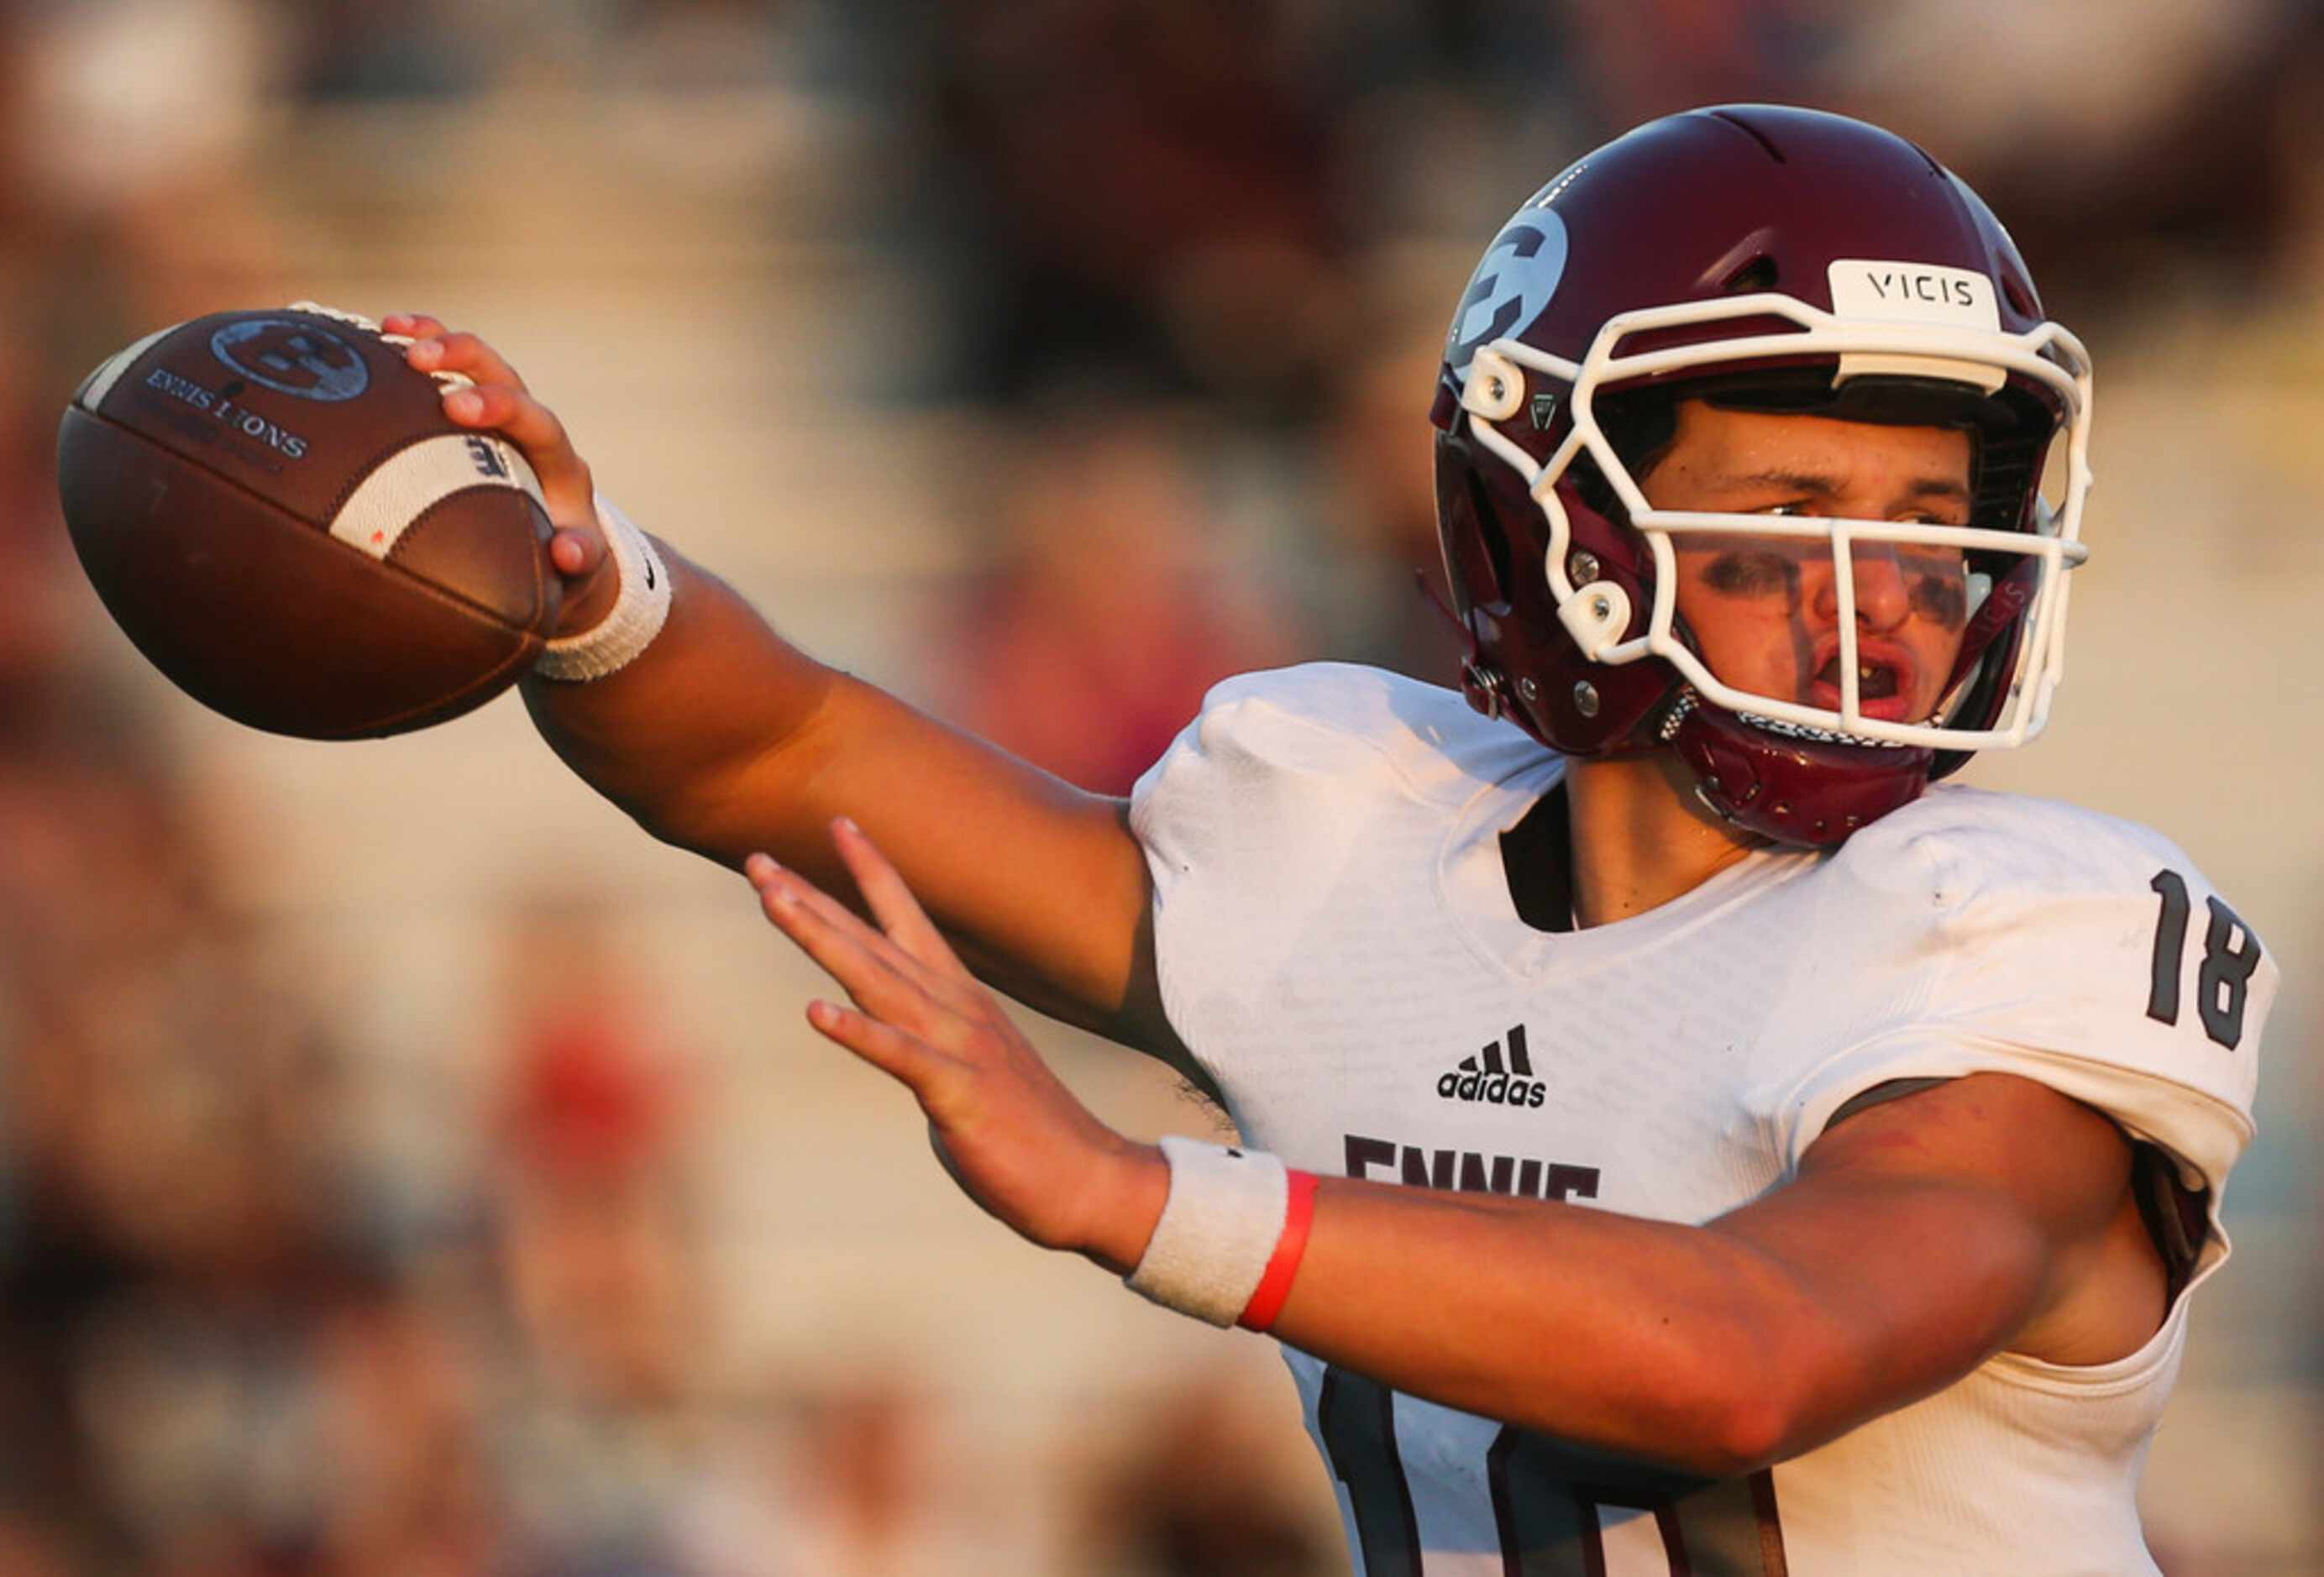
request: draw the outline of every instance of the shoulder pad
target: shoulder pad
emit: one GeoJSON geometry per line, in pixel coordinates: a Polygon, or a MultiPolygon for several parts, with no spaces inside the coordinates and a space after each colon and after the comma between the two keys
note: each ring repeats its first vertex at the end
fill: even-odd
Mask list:
{"type": "Polygon", "coordinates": [[[1929,961],[1910,1019],[1814,1071],[1795,1095],[1794,1155],[1815,1137],[1843,1102],[1886,1079],[2001,1070],[2034,1078],[2109,1113],[2129,1132],[2170,1152],[2189,1188],[2218,1190],[2251,1136],[2260,1033],[2275,993],[2277,970],[2264,944],[2174,843],[2142,826],[2054,801],[1963,789],[1940,789],[1858,834],[1836,857],[1840,872],[1884,893],[1918,936],[1895,938],[1929,961]]]}

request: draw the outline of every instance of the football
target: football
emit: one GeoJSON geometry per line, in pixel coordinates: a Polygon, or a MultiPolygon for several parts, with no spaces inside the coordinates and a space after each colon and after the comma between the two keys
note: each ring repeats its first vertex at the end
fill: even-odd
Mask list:
{"type": "Polygon", "coordinates": [[[189,695],[237,722],[272,732],[322,740],[394,734],[460,715],[509,687],[534,661],[558,619],[560,585],[546,554],[550,528],[538,482],[521,454],[500,437],[459,428],[440,409],[447,378],[410,368],[398,341],[361,318],[305,303],[285,309],[215,313],[151,335],[108,358],[81,384],[62,417],[57,468],[62,511],[78,558],[107,610],[141,652],[189,695]]]}

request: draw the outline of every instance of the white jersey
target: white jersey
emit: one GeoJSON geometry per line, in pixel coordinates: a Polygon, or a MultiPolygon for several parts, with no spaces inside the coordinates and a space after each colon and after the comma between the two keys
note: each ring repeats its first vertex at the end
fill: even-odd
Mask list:
{"type": "MultiPolygon", "coordinates": [[[[2225,1178],[2251,1134],[2256,1044],[2276,980],[2273,963],[2178,848],[2149,831],[2058,803],[1940,786],[1825,854],[1763,850],[1648,914],[1575,933],[1536,930],[1516,912],[1498,838],[1560,780],[1561,761],[1449,692],[1370,669],[1324,664],[1231,680],[1136,788],[1132,824],[1153,869],[1161,995],[1171,1023],[1223,1093],[1244,1138],[1321,1175],[1560,1199],[1646,1218],[1699,1223],[1784,1184],[1836,1111],[1892,1082],[2006,1070],[2102,1109],[2158,1157],[2198,1206],[2184,1218],[2190,1286],[2227,1256],[2217,1213],[2225,1178]]],[[[2152,1572],[2135,1508],[2136,1480],[2185,1339],[2184,1294],[2152,1341],[2119,1362],[2071,1370],[2004,1353],[1943,1391],[1751,1478],[1717,1484],[1646,1471],[1403,1394],[1285,1348],[1339,1492],[1356,1568],[1365,1577],[1593,1573],[2152,1572]]]]}

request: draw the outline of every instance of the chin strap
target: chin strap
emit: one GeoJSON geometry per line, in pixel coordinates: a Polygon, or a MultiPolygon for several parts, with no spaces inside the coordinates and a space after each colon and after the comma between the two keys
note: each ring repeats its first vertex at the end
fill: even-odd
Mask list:
{"type": "Polygon", "coordinates": [[[1855,832],[1918,798],[1927,783],[1933,753],[1912,748],[1828,744],[1771,734],[1723,710],[1698,705],[1687,712],[1673,733],[1672,746],[1694,775],[1697,796],[1714,814],[1750,832],[1794,846],[1821,847],[1840,844],[1855,832]]]}
{"type": "Polygon", "coordinates": [[[1948,696],[1981,664],[1994,641],[2016,625],[2031,605],[2039,582],[2040,561],[2027,555],[2008,573],[1995,581],[1981,604],[1965,624],[1961,647],[1941,693],[1948,696]]]}
{"type": "Polygon", "coordinates": [[[1473,664],[1477,654],[1477,642],[1473,633],[1462,622],[1443,598],[1428,581],[1425,568],[1416,565],[1412,570],[1415,590],[1424,602],[1438,613],[1454,632],[1467,651],[1467,659],[1473,664]]]}
{"type": "Polygon", "coordinates": [[[1482,660],[1480,642],[1475,635],[1428,581],[1424,568],[1415,566],[1413,571],[1416,590],[1421,599],[1440,614],[1453,632],[1463,650],[1461,673],[1462,693],[1473,709],[1489,718],[1499,719],[1508,713],[1505,679],[1499,669],[1482,660]]]}

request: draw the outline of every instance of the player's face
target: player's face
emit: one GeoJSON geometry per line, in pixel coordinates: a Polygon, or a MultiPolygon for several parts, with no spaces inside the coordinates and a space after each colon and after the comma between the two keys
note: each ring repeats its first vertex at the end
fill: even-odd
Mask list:
{"type": "MultiPolygon", "coordinates": [[[[1680,402],[1675,438],[1640,486],[1655,508],[1966,524],[1969,516],[1971,449],[1968,433],[1944,428],[1873,425],[1819,417],[1724,410],[1692,399],[1680,402]]],[[[1833,711],[1840,707],[1838,593],[1830,544],[1808,539],[1689,532],[1672,537],[1678,567],[1677,609],[1693,632],[1707,667],[1725,685],[1833,711]]],[[[1851,547],[1862,715],[1869,718],[1923,723],[1935,712],[1961,643],[1969,601],[1967,567],[1960,549],[1921,545],[1857,542],[1851,547]]]]}

